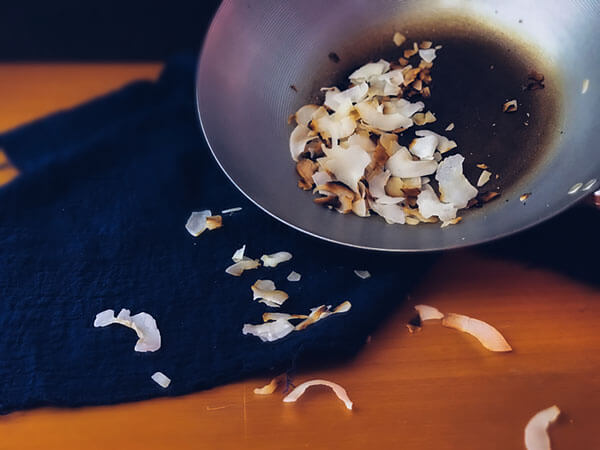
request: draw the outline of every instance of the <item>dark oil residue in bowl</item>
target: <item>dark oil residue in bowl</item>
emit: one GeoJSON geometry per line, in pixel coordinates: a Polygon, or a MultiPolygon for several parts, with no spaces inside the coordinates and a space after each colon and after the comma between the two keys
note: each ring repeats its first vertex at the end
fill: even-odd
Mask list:
{"type": "Polygon", "coordinates": [[[437,52],[432,71],[432,98],[424,99],[414,96],[411,101],[421,100],[437,116],[437,122],[421,127],[414,127],[404,132],[400,139],[401,144],[407,145],[413,137],[416,129],[430,129],[455,140],[458,144],[457,151],[465,157],[464,172],[474,185],[482,170],[476,164],[486,164],[493,175],[491,179],[480,191],[500,190],[503,194],[520,181],[532,175],[543,165],[544,157],[551,151],[554,140],[559,134],[560,98],[556,71],[545,63],[543,56],[529,45],[503,33],[471,20],[445,18],[443,23],[421,21],[406,25],[394,24],[373,31],[371,35],[332,51],[339,55],[340,61],[330,66],[329,72],[322,74],[312,87],[316,97],[320,87],[334,85],[344,88],[348,85],[347,77],[353,70],[367,62],[383,58],[391,62],[402,56],[402,50],[411,46],[414,41],[430,40],[444,47],[437,52]],[[544,75],[544,89],[528,90],[528,76],[533,70],[544,75]],[[408,39],[400,49],[392,43],[393,29],[403,32],[408,39]],[[514,99],[518,101],[518,110],[513,113],[502,113],[503,103],[514,99]],[[444,131],[450,123],[454,123],[453,131],[444,131]]]}

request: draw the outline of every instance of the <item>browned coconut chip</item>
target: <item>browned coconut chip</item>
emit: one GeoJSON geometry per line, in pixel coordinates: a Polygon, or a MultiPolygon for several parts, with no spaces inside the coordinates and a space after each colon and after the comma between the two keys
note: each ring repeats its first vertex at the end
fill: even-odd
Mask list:
{"type": "Polygon", "coordinates": [[[488,166],[486,164],[480,163],[482,164],[477,164],[476,167],[482,169],[488,169],[488,166]]]}
{"type": "Polygon", "coordinates": [[[295,330],[298,331],[302,330],[324,318],[328,317],[329,315],[346,312],[351,309],[351,304],[349,301],[345,301],[332,310],[330,310],[330,306],[322,305],[313,309],[308,317],[300,323],[296,325],[295,330]]]}
{"type": "Polygon", "coordinates": [[[214,216],[211,216],[207,217],[206,222],[206,226],[208,230],[213,230],[219,228],[221,228],[223,224],[222,221],[222,216],[218,215],[214,216]]]}
{"type": "Polygon", "coordinates": [[[533,194],[529,193],[525,193],[521,195],[519,199],[520,199],[521,202],[524,202],[533,194]]]}
{"type": "Polygon", "coordinates": [[[502,107],[502,111],[505,113],[511,113],[516,112],[518,108],[517,101],[518,100],[514,99],[504,103],[502,107]]]}
{"type": "Polygon", "coordinates": [[[559,408],[555,405],[554,405],[535,414],[528,423],[525,428],[524,435],[525,445],[527,450],[551,450],[551,446],[550,439],[548,435],[548,429],[549,425],[556,421],[556,420],[560,414],[559,408]]]}
{"type": "Polygon", "coordinates": [[[403,66],[407,66],[409,62],[408,59],[402,57],[398,59],[400,65],[403,66]]]}
{"type": "Polygon", "coordinates": [[[450,313],[445,315],[442,321],[442,325],[447,327],[456,329],[472,335],[487,349],[494,352],[507,352],[512,351],[512,348],[497,329],[483,321],[459,314],[450,313]]]}
{"type": "Polygon", "coordinates": [[[500,193],[496,191],[488,191],[490,192],[483,193],[480,197],[481,202],[486,203],[500,196],[500,193]]]}
{"type": "Polygon", "coordinates": [[[285,373],[274,378],[267,384],[259,388],[255,388],[253,392],[258,395],[269,395],[276,391],[278,387],[282,384],[285,378],[285,373]]]}
{"type": "Polygon", "coordinates": [[[440,312],[437,308],[427,305],[420,304],[415,306],[414,307],[418,314],[421,321],[432,320],[438,320],[444,318],[444,314],[440,312]]]}
{"type": "Polygon", "coordinates": [[[531,71],[528,76],[527,90],[533,90],[544,89],[545,86],[544,83],[545,78],[543,74],[540,73],[535,71],[531,71]]]}
{"type": "Polygon", "coordinates": [[[421,93],[424,98],[428,98],[431,97],[431,91],[429,87],[424,87],[421,93]]]}
{"type": "Polygon", "coordinates": [[[432,47],[433,43],[430,41],[423,41],[419,44],[419,48],[422,49],[429,49],[432,47]]]}
{"type": "Polygon", "coordinates": [[[300,178],[298,185],[301,189],[305,190],[309,190],[313,188],[314,184],[312,176],[318,169],[318,165],[310,159],[300,159],[296,165],[296,170],[300,178]]]}
{"type": "Polygon", "coordinates": [[[253,294],[253,300],[259,300],[259,302],[264,303],[268,306],[273,307],[280,307],[288,298],[288,294],[281,290],[277,290],[273,281],[271,280],[262,280],[258,279],[251,287],[253,294]]]}
{"type": "Polygon", "coordinates": [[[340,183],[334,182],[329,182],[327,183],[316,187],[315,190],[322,192],[331,194],[335,195],[339,204],[338,211],[344,214],[346,214],[352,211],[353,203],[355,197],[355,193],[344,185],[340,183]]]}
{"type": "Polygon", "coordinates": [[[419,50],[419,48],[416,42],[414,43],[413,44],[413,48],[404,50],[403,54],[404,58],[408,58],[407,59],[417,54],[419,50]]]}
{"type": "Polygon", "coordinates": [[[462,221],[462,217],[459,216],[455,218],[447,221],[445,221],[441,224],[441,228],[444,228],[451,225],[455,225],[461,222],[462,221]]]}
{"type": "Polygon", "coordinates": [[[401,33],[399,32],[395,32],[393,36],[393,41],[396,46],[400,47],[406,41],[406,37],[401,33]]]}
{"type": "Polygon", "coordinates": [[[332,389],[337,396],[345,405],[347,409],[352,410],[353,402],[350,400],[346,391],[343,387],[337,384],[330,381],[319,379],[313,379],[315,380],[310,380],[303,383],[298,386],[283,399],[283,402],[289,403],[290,402],[295,402],[303,395],[307,388],[314,386],[321,385],[326,386],[332,389]]]}

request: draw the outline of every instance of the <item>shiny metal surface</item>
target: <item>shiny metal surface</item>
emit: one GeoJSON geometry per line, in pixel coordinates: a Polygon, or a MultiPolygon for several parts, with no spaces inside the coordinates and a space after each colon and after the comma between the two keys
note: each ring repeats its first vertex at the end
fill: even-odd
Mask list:
{"type": "MultiPolygon", "coordinates": [[[[600,102],[600,55],[598,51],[600,0],[503,0],[349,0],[286,2],[275,0],[225,0],[213,21],[202,50],[197,79],[197,101],[202,128],[217,161],[234,184],[262,209],[290,226],[314,236],[345,245],[388,251],[421,251],[447,249],[484,242],[530,227],[562,211],[590,192],[567,193],[572,186],[600,177],[600,154],[596,146],[600,136],[596,115],[600,102]],[[489,156],[494,162],[502,197],[479,209],[467,211],[461,224],[442,229],[437,225],[403,226],[387,224],[377,216],[366,219],[335,213],[313,204],[311,195],[298,189],[293,163],[289,155],[287,117],[300,106],[318,97],[320,87],[340,83],[352,68],[394,51],[391,37],[396,29],[412,38],[432,36],[442,45],[448,39],[450,49],[464,41],[467,52],[472,42],[484,59],[488,47],[498,64],[503,64],[502,50],[511,66],[543,70],[547,78],[546,89],[525,94],[518,86],[506,93],[491,83],[475,86],[484,102],[513,96],[524,101],[533,120],[530,128],[508,121],[491,109],[473,109],[472,117],[465,117],[460,97],[433,108],[443,129],[448,122],[457,122],[457,140],[468,165],[473,166],[489,156]],[[326,56],[334,50],[342,60],[336,64],[326,56]],[[533,193],[526,202],[519,202],[519,196],[527,191],[533,193]],[[587,93],[581,94],[583,79],[590,79],[587,93]],[[503,128],[489,128],[495,117],[503,128]],[[539,97],[526,97],[539,92],[539,97]]],[[[445,92],[453,92],[453,79],[447,75],[445,92]]],[[[476,171],[464,170],[474,184],[476,171]]],[[[438,60],[442,68],[444,49],[438,60]]]]}

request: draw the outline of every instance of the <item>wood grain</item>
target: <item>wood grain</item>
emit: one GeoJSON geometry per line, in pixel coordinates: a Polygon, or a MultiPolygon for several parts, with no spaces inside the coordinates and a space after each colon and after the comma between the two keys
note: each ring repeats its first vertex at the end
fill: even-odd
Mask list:
{"type": "MultiPolygon", "coordinates": [[[[472,249],[445,254],[409,299],[398,298],[398,309],[387,317],[356,359],[335,367],[302,369],[295,375],[295,384],[311,378],[326,378],[344,385],[355,405],[351,412],[329,391],[318,387],[308,391],[296,404],[283,404],[281,392],[259,397],[251,392],[269,379],[248,380],[180,398],[154,400],[132,404],[72,410],[42,409],[0,417],[0,449],[102,449],[111,448],[146,449],[339,449],[523,449],[523,429],[529,418],[537,411],[557,403],[563,413],[550,432],[554,449],[600,449],[600,435],[595,431],[600,413],[600,293],[595,289],[547,271],[480,255],[472,249]],[[471,336],[428,322],[421,331],[411,335],[405,326],[417,303],[432,304],[443,311],[462,313],[486,320],[498,328],[514,348],[513,353],[495,354],[485,349],[471,336]]],[[[0,96],[3,100],[0,129],[95,96],[132,78],[156,76],[158,65],[39,66],[35,65],[0,66],[0,96]],[[9,92],[15,84],[19,85],[20,95],[9,92]],[[47,79],[52,87],[44,88],[47,79]]]]}

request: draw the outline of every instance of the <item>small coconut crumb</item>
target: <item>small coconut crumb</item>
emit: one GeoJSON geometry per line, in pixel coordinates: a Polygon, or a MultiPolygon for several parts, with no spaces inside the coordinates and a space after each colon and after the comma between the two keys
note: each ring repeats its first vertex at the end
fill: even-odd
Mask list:
{"type": "Polygon", "coordinates": [[[445,129],[445,131],[451,131],[455,128],[455,124],[454,123],[450,123],[445,129]]]}
{"type": "Polygon", "coordinates": [[[281,251],[276,253],[268,255],[261,255],[261,259],[265,267],[275,267],[279,264],[286,261],[291,260],[293,256],[290,252],[281,251]]]}
{"type": "Polygon", "coordinates": [[[481,187],[483,186],[489,181],[492,174],[492,173],[487,170],[483,170],[477,182],[477,187],[481,187]]]}
{"type": "Polygon", "coordinates": [[[171,383],[171,379],[159,371],[156,371],[151,377],[153,381],[154,381],[163,388],[167,388],[170,384],[171,383]]]}
{"type": "Polygon", "coordinates": [[[519,199],[520,199],[521,202],[524,202],[533,194],[529,193],[525,193],[521,195],[519,199]]]}
{"type": "Polygon", "coordinates": [[[186,223],[185,228],[192,236],[197,237],[207,229],[207,219],[212,216],[211,210],[204,210],[202,211],[192,212],[186,223]]]}
{"type": "Polygon", "coordinates": [[[584,79],[582,85],[581,95],[582,94],[586,94],[589,88],[590,82],[590,80],[588,79],[584,79]]]}
{"type": "Polygon", "coordinates": [[[226,209],[221,211],[222,216],[223,215],[228,214],[232,214],[236,212],[238,212],[242,210],[242,207],[233,207],[235,208],[226,209]]]}
{"type": "Polygon", "coordinates": [[[295,282],[300,281],[302,275],[294,271],[293,271],[287,276],[287,280],[291,282],[295,282]]]}
{"type": "Polygon", "coordinates": [[[482,164],[478,164],[475,166],[481,169],[488,169],[488,166],[486,164],[480,163],[482,164]]]}
{"type": "Polygon", "coordinates": [[[370,272],[366,270],[354,270],[354,272],[359,278],[364,279],[370,278],[371,276],[370,272]]]}
{"type": "Polygon", "coordinates": [[[502,111],[505,113],[511,113],[516,112],[518,108],[517,101],[518,100],[514,99],[504,103],[502,107],[502,111]]]}
{"type": "Polygon", "coordinates": [[[223,226],[222,220],[222,216],[218,215],[214,216],[210,216],[206,218],[206,227],[208,230],[212,230],[220,228],[223,226]]]}
{"type": "Polygon", "coordinates": [[[393,36],[393,41],[396,46],[400,47],[406,41],[406,37],[401,33],[399,32],[395,32],[393,36]]]}
{"type": "Polygon", "coordinates": [[[283,402],[289,403],[290,402],[296,402],[304,393],[309,387],[319,385],[323,385],[328,387],[332,389],[337,396],[345,405],[347,409],[352,410],[353,406],[353,402],[350,400],[346,391],[343,387],[335,383],[326,380],[317,379],[313,380],[310,380],[303,383],[298,386],[283,399],[283,402]]]}

